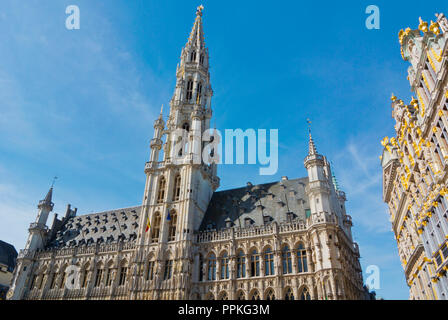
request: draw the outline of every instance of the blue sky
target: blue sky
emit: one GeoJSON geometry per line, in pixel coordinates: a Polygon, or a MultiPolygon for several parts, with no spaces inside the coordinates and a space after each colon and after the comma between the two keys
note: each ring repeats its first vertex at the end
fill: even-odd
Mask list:
{"type": "MultiPolygon", "coordinates": [[[[129,1],[69,0],[25,1],[3,0],[0,6],[0,178],[0,239],[12,243],[18,250],[25,245],[28,224],[35,219],[37,202],[45,196],[54,175],[58,176],[54,193],[55,211],[63,215],[68,202],[83,213],[137,205],[141,202],[145,178],[143,168],[149,156],[149,142],[153,133],[152,125],[162,103],[167,105],[173,93],[176,65],[193,23],[199,1],[129,1]],[[68,31],[65,27],[65,8],[73,3],[81,9],[81,30],[68,31]]],[[[218,129],[279,129],[279,170],[275,176],[260,176],[256,165],[222,165],[219,169],[222,189],[278,180],[282,175],[293,178],[307,175],[302,162],[307,152],[307,117],[311,118],[314,138],[319,152],[329,157],[341,187],[348,195],[347,209],[354,219],[353,235],[360,246],[362,269],[372,264],[380,266],[382,288],[376,292],[385,299],[408,299],[408,291],[381,192],[380,139],[394,134],[389,100],[392,91],[406,102],[412,97],[406,77],[407,63],[401,59],[397,33],[403,27],[417,28],[419,16],[428,21],[435,18],[434,13],[448,11],[441,1],[410,1],[406,2],[374,1],[339,2],[335,1],[273,3],[269,1],[203,1],[205,38],[210,51],[214,120],[218,129]],[[367,30],[365,9],[372,3],[380,8],[380,30],[367,30]]]]}

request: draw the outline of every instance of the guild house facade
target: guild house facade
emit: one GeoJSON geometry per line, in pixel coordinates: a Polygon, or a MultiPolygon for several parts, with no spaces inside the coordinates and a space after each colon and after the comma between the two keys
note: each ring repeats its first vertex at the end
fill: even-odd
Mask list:
{"type": "Polygon", "coordinates": [[[392,116],[395,122],[396,137],[382,139],[384,148],[381,160],[383,171],[383,200],[388,204],[393,231],[397,240],[399,254],[410,291],[410,299],[448,299],[448,280],[447,276],[448,262],[448,219],[447,215],[448,205],[448,120],[447,55],[448,22],[444,14],[436,14],[436,21],[425,22],[421,18],[417,29],[408,28],[399,32],[399,40],[401,47],[402,58],[410,63],[408,70],[408,79],[414,95],[408,104],[392,95],[392,116]]]}
{"type": "MultiPolygon", "coordinates": [[[[170,110],[166,124],[161,114],[154,122],[154,136],[150,143],[150,159],[145,165],[146,181],[141,205],[80,216],[69,204],[63,217],[55,217],[51,227],[46,226],[48,216],[53,208],[53,187],[38,205],[37,219],[30,225],[28,239],[25,249],[20,251],[11,288],[8,294],[9,299],[264,299],[361,299],[365,297],[357,243],[353,242],[351,231],[352,220],[345,210],[346,195],[334,184],[329,161],[317,151],[310,133],[309,149],[304,161],[308,176],[297,180],[284,177],[281,181],[257,185],[248,184],[240,188],[216,192],[220,184],[215,163],[195,162],[188,152],[183,157],[183,163],[175,163],[171,136],[177,128],[184,128],[190,137],[200,135],[209,128],[212,115],[211,100],[213,93],[210,82],[208,49],[205,47],[201,5],[196,12],[196,18],[188,41],[182,50],[180,63],[177,67],[175,92],[170,102],[170,110]]],[[[191,148],[198,148],[191,138],[191,148]]]]}

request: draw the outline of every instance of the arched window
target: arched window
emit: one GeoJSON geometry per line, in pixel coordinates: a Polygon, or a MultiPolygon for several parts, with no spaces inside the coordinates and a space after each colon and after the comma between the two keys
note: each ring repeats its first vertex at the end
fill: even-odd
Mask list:
{"type": "Polygon", "coordinates": [[[204,54],[201,54],[200,57],[200,64],[203,65],[204,63],[204,54]]]}
{"type": "Polygon", "coordinates": [[[275,295],[273,290],[271,289],[269,289],[266,294],[266,300],[275,300],[275,295]]]}
{"type": "Polygon", "coordinates": [[[242,278],[246,276],[246,259],[243,251],[241,250],[240,250],[237,257],[237,278],[242,278]]]}
{"type": "Polygon", "coordinates": [[[250,300],[261,300],[260,295],[258,291],[259,290],[255,290],[252,294],[250,300]]]}
{"type": "Polygon", "coordinates": [[[186,122],[182,125],[182,129],[188,132],[189,132],[190,128],[190,126],[188,122],[186,122]]]}
{"type": "Polygon", "coordinates": [[[154,276],[154,269],[155,261],[153,260],[149,260],[147,265],[146,280],[153,280],[154,276]]]}
{"type": "Polygon", "coordinates": [[[165,262],[164,275],[163,279],[166,280],[171,279],[172,276],[173,260],[170,259],[165,262]]]}
{"type": "Polygon", "coordinates": [[[274,259],[272,250],[269,246],[265,251],[264,253],[265,267],[265,274],[266,276],[270,275],[274,275],[274,259]]]}
{"type": "Polygon", "coordinates": [[[237,300],[246,300],[245,296],[244,291],[240,290],[237,294],[237,300]]]}
{"type": "Polygon", "coordinates": [[[216,280],[216,257],[214,253],[211,253],[208,258],[207,271],[208,273],[207,280],[216,280]]]}
{"type": "Polygon", "coordinates": [[[159,212],[156,212],[154,215],[152,227],[152,240],[153,242],[158,241],[160,232],[160,229],[161,217],[159,212]]]}
{"type": "Polygon", "coordinates": [[[196,60],[196,52],[194,49],[191,53],[190,60],[191,62],[195,62],[196,60]]]}
{"type": "Polygon", "coordinates": [[[124,261],[121,265],[121,266],[119,274],[119,281],[118,285],[120,286],[124,286],[126,283],[126,281],[128,269],[126,262],[124,261]]]}
{"type": "Polygon", "coordinates": [[[176,176],[175,180],[173,196],[173,201],[178,201],[180,198],[181,182],[181,178],[180,174],[176,176]]]}
{"type": "Polygon", "coordinates": [[[251,252],[250,261],[250,273],[251,277],[258,276],[260,275],[260,256],[256,249],[255,249],[251,252]]]}
{"type": "Polygon", "coordinates": [[[159,181],[158,195],[157,199],[157,203],[162,203],[164,201],[165,195],[166,181],[164,177],[162,175],[159,181]]]}
{"type": "Polygon", "coordinates": [[[308,272],[307,259],[307,255],[306,250],[303,245],[303,244],[300,243],[297,248],[297,255],[298,269],[298,273],[307,272],[308,272]]]}
{"type": "Polygon", "coordinates": [[[282,264],[283,274],[288,274],[292,273],[292,268],[291,251],[288,245],[285,245],[282,250],[282,264]]]}
{"type": "Polygon", "coordinates": [[[294,296],[292,288],[288,288],[285,295],[285,300],[294,300],[294,296]]]}
{"type": "Polygon", "coordinates": [[[300,300],[311,300],[311,297],[309,293],[307,288],[305,286],[302,290],[302,292],[300,296],[300,300]]]}
{"type": "Polygon", "coordinates": [[[221,257],[221,270],[220,275],[221,279],[229,279],[229,260],[227,252],[224,252],[221,257]]]}
{"type": "Polygon", "coordinates": [[[193,87],[193,81],[191,80],[190,79],[187,83],[187,90],[186,97],[187,101],[190,101],[192,99],[193,87]]]}
{"type": "Polygon", "coordinates": [[[202,91],[202,84],[199,82],[197,85],[196,99],[196,103],[199,104],[201,103],[202,91]]]}
{"type": "Polygon", "coordinates": [[[219,297],[219,300],[228,300],[228,298],[227,291],[226,293],[225,291],[221,293],[219,297]]]}
{"type": "Polygon", "coordinates": [[[168,241],[173,241],[175,240],[177,221],[177,214],[175,210],[172,210],[170,214],[169,228],[168,241]]]}
{"type": "Polygon", "coordinates": [[[95,287],[99,287],[101,285],[103,278],[103,267],[101,263],[97,266],[97,270],[95,278],[94,285],[95,287]]]}

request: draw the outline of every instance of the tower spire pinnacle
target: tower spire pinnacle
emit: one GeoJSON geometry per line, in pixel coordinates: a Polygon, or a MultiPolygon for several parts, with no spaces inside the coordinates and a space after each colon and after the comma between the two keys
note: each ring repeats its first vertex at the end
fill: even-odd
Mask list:
{"type": "Polygon", "coordinates": [[[317,152],[316,147],[311,134],[311,131],[309,131],[309,155],[313,155],[317,154],[317,152]]]}
{"type": "Polygon", "coordinates": [[[311,122],[309,118],[307,120],[308,125],[309,141],[309,154],[307,155],[313,155],[317,154],[317,152],[315,144],[312,137],[311,130],[311,122]]]}
{"type": "Polygon", "coordinates": [[[202,21],[202,12],[204,8],[201,4],[197,9],[196,14],[196,18],[192,29],[186,46],[196,46],[199,48],[203,48],[205,45],[204,39],[204,35],[202,21]]]}

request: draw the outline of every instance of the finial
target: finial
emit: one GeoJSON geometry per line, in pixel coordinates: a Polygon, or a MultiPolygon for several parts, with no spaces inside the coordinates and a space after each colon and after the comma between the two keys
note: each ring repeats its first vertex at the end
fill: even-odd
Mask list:
{"type": "Polygon", "coordinates": [[[428,32],[428,23],[424,21],[423,21],[421,17],[419,17],[419,24],[418,29],[424,32],[424,33],[428,32]]]}
{"type": "Polygon", "coordinates": [[[51,188],[53,188],[55,183],[56,179],[58,179],[58,178],[56,175],[53,179],[51,186],[51,188]]]}
{"type": "MultiPolygon", "coordinates": [[[[332,172],[332,181],[336,191],[339,191],[339,186],[335,175],[333,170],[331,170],[332,172]]],[[[331,167],[333,167],[333,163],[334,162],[330,161],[331,167]]]]}
{"type": "Polygon", "coordinates": [[[437,22],[433,22],[431,19],[430,28],[429,26],[430,31],[436,35],[439,35],[440,31],[439,28],[439,24],[437,22]]]}
{"type": "Polygon", "coordinates": [[[163,109],[164,105],[162,103],[161,108],[160,114],[162,115],[163,113],[163,109]]]}
{"type": "Polygon", "coordinates": [[[390,99],[391,99],[393,103],[394,102],[398,99],[397,98],[394,94],[393,92],[390,99]]]}
{"type": "Polygon", "coordinates": [[[317,152],[311,133],[311,122],[309,118],[307,118],[307,121],[309,129],[308,128],[309,134],[309,155],[313,155],[317,154],[317,152]]]}
{"type": "Polygon", "coordinates": [[[204,8],[204,7],[201,3],[201,5],[197,7],[196,15],[201,16],[202,16],[202,12],[204,8]]]}

